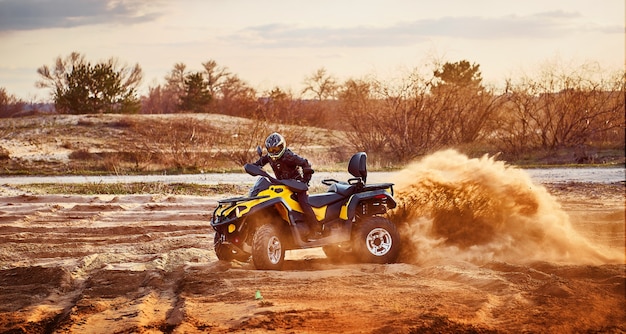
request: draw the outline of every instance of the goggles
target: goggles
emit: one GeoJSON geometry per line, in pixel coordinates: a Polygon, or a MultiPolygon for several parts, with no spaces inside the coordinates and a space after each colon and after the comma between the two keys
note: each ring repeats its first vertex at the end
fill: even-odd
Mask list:
{"type": "Polygon", "coordinates": [[[267,148],[268,152],[271,154],[275,154],[280,153],[283,149],[283,145],[279,145],[281,146],[276,146],[267,148]]]}

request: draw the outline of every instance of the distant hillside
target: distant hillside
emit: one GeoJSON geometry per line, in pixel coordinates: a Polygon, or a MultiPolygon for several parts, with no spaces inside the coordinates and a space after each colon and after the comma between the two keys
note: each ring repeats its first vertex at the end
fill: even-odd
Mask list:
{"type": "MultiPolygon", "coordinates": [[[[356,150],[347,140],[345,131],[270,123],[237,117],[213,114],[120,115],[116,114],[92,115],[41,115],[0,119],[0,174],[9,175],[32,174],[115,174],[186,173],[240,171],[244,163],[256,160],[255,148],[263,143],[268,134],[275,131],[281,132],[287,139],[288,147],[311,161],[317,171],[344,170],[346,162],[356,150]]],[[[622,148],[587,148],[581,147],[548,152],[531,152],[518,160],[508,163],[524,166],[567,165],[623,165],[625,161],[624,152],[622,148]]],[[[492,149],[473,144],[455,148],[471,157],[499,154],[492,149]]],[[[375,161],[375,152],[369,152],[368,166],[370,170],[403,167],[375,161]]]]}
{"type": "Polygon", "coordinates": [[[0,120],[0,157],[3,166],[2,174],[62,174],[188,172],[240,170],[241,163],[256,159],[254,151],[257,145],[262,145],[264,138],[273,131],[279,131],[284,134],[291,148],[312,161],[318,169],[333,169],[335,164],[348,158],[342,132],[310,127],[303,127],[255,122],[249,119],[213,114],[126,115],[107,114],[103,115],[51,115],[4,119],[0,120]]]}

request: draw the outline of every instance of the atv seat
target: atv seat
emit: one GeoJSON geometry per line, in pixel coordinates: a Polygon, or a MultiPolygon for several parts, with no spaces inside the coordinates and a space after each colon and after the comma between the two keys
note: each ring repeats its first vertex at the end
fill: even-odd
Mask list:
{"type": "Polygon", "coordinates": [[[345,196],[335,193],[325,193],[321,194],[309,195],[308,200],[309,204],[313,207],[319,208],[334,203],[343,199],[345,199],[345,196]]]}
{"type": "Polygon", "coordinates": [[[336,193],[346,197],[351,195],[353,194],[355,190],[355,186],[351,184],[345,183],[341,182],[343,183],[334,183],[329,187],[328,191],[336,193]]]}

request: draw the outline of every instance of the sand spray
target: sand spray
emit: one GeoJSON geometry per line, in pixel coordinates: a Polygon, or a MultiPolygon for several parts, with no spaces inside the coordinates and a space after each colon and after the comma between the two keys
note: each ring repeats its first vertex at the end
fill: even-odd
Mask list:
{"type": "Polygon", "coordinates": [[[520,263],[539,261],[579,264],[621,263],[623,259],[621,252],[594,245],[578,233],[572,226],[568,216],[554,197],[542,186],[533,182],[526,172],[489,156],[471,159],[455,150],[446,150],[437,152],[409,165],[397,174],[397,179],[392,180],[396,185],[396,199],[399,205],[391,214],[391,219],[398,224],[402,236],[403,250],[400,261],[411,263],[424,263],[446,258],[481,264],[491,261],[502,261],[520,263]]]}

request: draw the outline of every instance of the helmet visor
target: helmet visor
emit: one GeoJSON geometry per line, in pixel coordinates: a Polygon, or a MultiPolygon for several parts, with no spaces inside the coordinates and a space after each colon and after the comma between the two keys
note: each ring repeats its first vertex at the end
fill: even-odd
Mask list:
{"type": "Polygon", "coordinates": [[[267,148],[269,154],[274,155],[279,154],[283,149],[284,145],[280,144],[282,145],[274,146],[267,148]]]}

